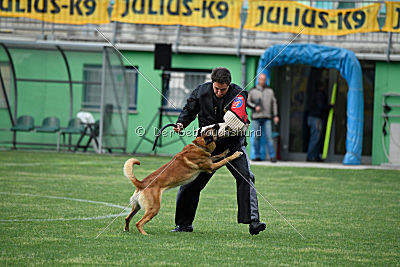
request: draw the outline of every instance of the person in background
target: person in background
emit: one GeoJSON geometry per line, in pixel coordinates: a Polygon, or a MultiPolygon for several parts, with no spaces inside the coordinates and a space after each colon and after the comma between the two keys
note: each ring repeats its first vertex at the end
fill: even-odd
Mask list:
{"type": "Polygon", "coordinates": [[[267,144],[270,161],[276,163],[276,153],[272,137],[272,130],[271,119],[276,125],[279,122],[277,102],[273,90],[266,86],[266,75],[262,72],[258,78],[258,82],[256,86],[250,90],[247,105],[254,110],[251,117],[252,119],[253,129],[251,141],[251,159],[255,161],[263,161],[266,157],[265,143],[267,144]]]}
{"type": "Polygon", "coordinates": [[[307,124],[310,130],[310,134],[307,151],[307,156],[306,161],[313,162],[320,162],[324,161],[320,158],[322,130],[323,122],[326,117],[330,107],[328,103],[328,99],[327,95],[325,91],[324,83],[318,80],[316,87],[315,93],[311,97],[311,101],[308,101],[307,107],[306,111],[308,115],[307,118],[307,124]]]}

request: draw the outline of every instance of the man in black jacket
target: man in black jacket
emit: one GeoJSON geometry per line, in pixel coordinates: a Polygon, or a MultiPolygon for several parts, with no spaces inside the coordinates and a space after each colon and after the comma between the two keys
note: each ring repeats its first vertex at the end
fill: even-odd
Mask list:
{"type": "Polygon", "coordinates": [[[323,130],[323,124],[325,119],[328,114],[330,107],[328,103],[328,99],[325,89],[326,91],[327,86],[322,81],[318,81],[314,92],[311,97],[311,99],[308,103],[306,110],[308,115],[307,120],[307,124],[310,130],[310,135],[307,152],[307,156],[306,161],[315,162],[322,162],[324,161],[320,158],[320,154],[323,130]]]}
{"type": "MultiPolygon", "coordinates": [[[[212,71],[211,78],[212,81],[198,86],[192,93],[188,99],[177,121],[177,125],[174,129],[177,133],[187,127],[198,115],[199,127],[202,127],[218,123],[223,123],[225,114],[229,109],[245,122],[247,121],[247,114],[245,110],[247,96],[247,92],[235,84],[231,84],[231,75],[228,69],[224,68],[217,68],[212,71]]],[[[217,145],[212,155],[220,154],[228,148],[230,154],[236,151],[242,151],[243,155],[226,165],[228,169],[236,179],[238,211],[238,223],[249,224],[249,230],[250,234],[255,235],[266,229],[265,223],[260,222],[259,218],[257,194],[254,185],[254,175],[250,169],[249,160],[246,150],[246,137],[242,135],[222,138],[217,141],[217,145]]],[[[177,195],[175,219],[176,227],[172,232],[192,232],[193,228],[192,223],[194,219],[199,200],[200,192],[205,186],[214,174],[204,173],[200,173],[198,177],[191,183],[181,186],[177,195]]]]}

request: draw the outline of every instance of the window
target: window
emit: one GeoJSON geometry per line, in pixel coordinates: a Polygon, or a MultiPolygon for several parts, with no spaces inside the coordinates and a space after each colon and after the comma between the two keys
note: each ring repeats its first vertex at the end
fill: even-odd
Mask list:
{"type": "MultiPolygon", "coordinates": [[[[88,109],[100,109],[101,93],[101,85],[102,65],[84,65],[84,79],[83,100],[82,107],[88,109]]],[[[129,111],[136,111],[137,95],[138,73],[136,69],[130,66],[126,66],[125,69],[129,91],[128,94],[128,107],[129,111]]],[[[124,81],[120,74],[116,69],[114,80],[116,88],[123,88],[124,81]]]]}
{"type": "Polygon", "coordinates": [[[135,68],[131,66],[127,66],[126,68],[125,66],[126,71],[128,87],[130,89],[128,93],[128,97],[129,101],[128,100],[129,105],[128,107],[130,111],[136,111],[137,105],[137,95],[138,75],[137,66],[135,70],[135,68]]]}
{"type": "MultiPolygon", "coordinates": [[[[0,70],[3,81],[8,98],[9,103],[10,101],[10,92],[11,78],[12,80],[11,73],[11,69],[9,63],[5,62],[0,62],[0,70]]],[[[2,83],[0,83],[0,108],[7,108],[6,100],[4,95],[3,92],[2,83]]]]}
{"type": "Polygon", "coordinates": [[[183,108],[186,103],[187,98],[188,98],[193,90],[199,85],[208,81],[211,81],[211,73],[191,72],[168,72],[170,74],[169,89],[166,93],[166,98],[170,101],[163,100],[163,108],[168,111],[179,111],[183,108]]]}

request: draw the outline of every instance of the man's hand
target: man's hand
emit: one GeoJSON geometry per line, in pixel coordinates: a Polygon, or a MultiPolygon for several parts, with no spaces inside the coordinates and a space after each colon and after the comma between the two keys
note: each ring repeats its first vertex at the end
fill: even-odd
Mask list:
{"type": "Polygon", "coordinates": [[[260,112],[261,111],[261,107],[260,106],[256,106],[255,110],[256,112],[260,112]]]}
{"type": "Polygon", "coordinates": [[[182,123],[178,123],[177,122],[176,127],[173,128],[176,133],[180,133],[183,129],[183,124],[182,123]]]}
{"type": "Polygon", "coordinates": [[[278,116],[274,116],[274,123],[276,126],[279,122],[279,117],[278,116]]]}

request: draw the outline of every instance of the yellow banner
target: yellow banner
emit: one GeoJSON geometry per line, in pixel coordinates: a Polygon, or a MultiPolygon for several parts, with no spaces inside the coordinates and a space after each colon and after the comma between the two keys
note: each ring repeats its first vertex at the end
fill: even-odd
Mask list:
{"type": "Polygon", "coordinates": [[[386,17],[386,21],[384,26],[381,31],[394,32],[400,32],[400,2],[387,2],[389,1],[385,2],[386,6],[386,13],[387,11],[386,17]]]}
{"type": "Polygon", "coordinates": [[[223,27],[240,28],[240,12],[242,4],[242,0],[116,0],[111,20],[115,21],[140,24],[151,24],[178,25],[207,27],[223,27]]]}
{"type": "Polygon", "coordinates": [[[369,5],[362,8],[354,9],[344,9],[330,10],[313,8],[293,1],[277,1],[271,0],[267,1],[259,0],[249,0],[249,8],[247,20],[244,28],[250,30],[277,32],[286,32],[299,33],[303,28],[302,34],[313,35],[343,35],[355,33],[379,31],[379,25],[377,19],[380,4],[378,3],[369,5]]]}
{"type": "Polygon", "coordinates": [[[72,24],[105,24],[110,22],[108,12],[109,0],[0,0],[0,17],[24,17],[53,23],[72,24]]]}

